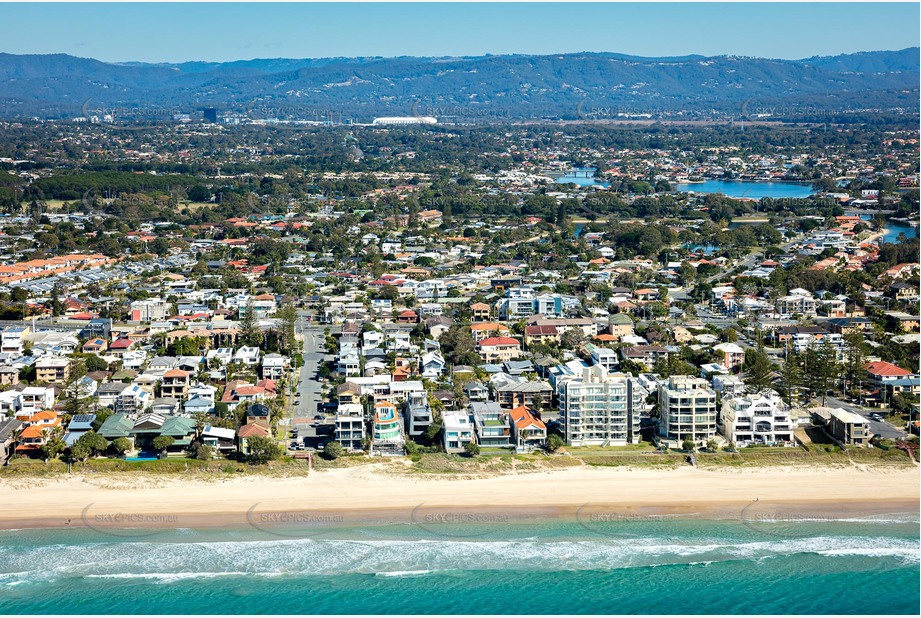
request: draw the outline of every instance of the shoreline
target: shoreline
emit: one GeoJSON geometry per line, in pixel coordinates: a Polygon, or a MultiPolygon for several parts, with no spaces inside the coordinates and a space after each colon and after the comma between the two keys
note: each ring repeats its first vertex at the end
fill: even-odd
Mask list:
{"type": "Polygon", "coordinates": [[[367,526],[413,525],[423,529],[455,523],[470,525],[495,523],[522,525],[556,520],[583,523],[646,521],[669,521],[695,519],[714,521],[737,521],[761,524],[774,520],[789,523],[800,521],[844,521],[893,515],[921,515],[917,501],[910,500],[854,499],[841,501],[788,501],[762,500],[743,502],[712,502],[696,505],[650,505],[639,507],[624,503],[590,503],[579,506],[524,505],[506,508],[489,505],[436,505],[419,508],[315,509],[275,511],[154,514],[122,513],[126,518],[120,521],[108,513],[100,519],[94,513],[76,518],[47,517],[24,519],[0,519],[0,532],[60,529],[90,529],[103,533],[151,530],[152,534],[125,534],[116,536],[146,536],[172,530],[246,529],[285,536],[318,535],[344,528],[367,526]]]}
{"type": "Polygon", "coordinates": [[[120,484],[106,479],[75,477],[41,483],[0,481],[4,499],[0,505],[0,530],[73,527],[106,529],[153,528],[275,527],[291,524],[323,528],[351,524],[443,522],[509,521],[591,516],[623,519],[690,516],[721,519],[742,517],[743,510],[793,519],[855,517],[919,512],[919,468],[880,470],[856,468],[775,468],[768,470],[702,470],[690,468],[667,470],[581,468],[473,479],[434,478],[388,474],[385,465],[375,470],[352,468],[315,472],[307,477],[277,478],[235,478],[210,482],[143,478],[120,484]]]}

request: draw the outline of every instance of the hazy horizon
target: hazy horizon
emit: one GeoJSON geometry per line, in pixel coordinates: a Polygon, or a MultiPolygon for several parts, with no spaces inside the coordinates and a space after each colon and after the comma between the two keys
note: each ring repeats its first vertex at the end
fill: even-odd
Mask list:
{"type": "MultiPolygon", "coordinates": [[[[411,55],[387,56],[383,55],[367,56],[312,56],[306,57],[276,56],[243,57],[224,60],[204,60],[196,58],[173,61],[149,61],[133,60],[111,61],[65,52],[51,52],[35,54],[18,54],[0,50],[0,53],[23,56],[49,56],[62,54],[82,59],[93,60],[115,65],[177,65],[193,63],[214,64],[222,64],[282,60],[325,60],[365,58],[374,59],[423,58],[444,59],[486,57],[545,56],[589,54],[612,54],[640,58],[661,58],[666,59],[697,56],[704,57],[729,56],[744,56],[740,54],[716,54],[708,55],[697,53],[669,56],[642,56],[613,50],[599,51],[578,50],[574,51],[561,51],[531,54],[526,53],[444,55],[411,55]]],[[[810,57],[831,57],[858,54],[883,53],[892,53],[920,47],[916,45],[897,49],[866,49],[838,54],[818,54],[796,58],[781,58],[765,56],[755,56],[762,59],[789,61],[803,60],[810,57]]]]}
{"type": "Polygon", "coordinates": [[[310,59],[370,57],[441,57],[615,53],[639,57],[714,56],[745,56],[789,60],[873,51],[894,51],[918,46],[921,9],[917,3],[474,3],[308,3],[224,3],[0,4],[0,19],[17,26],[3,38],[3,52],[19,55],[60,53],[112,63],[234,62],[256,59],[310,59]]]}

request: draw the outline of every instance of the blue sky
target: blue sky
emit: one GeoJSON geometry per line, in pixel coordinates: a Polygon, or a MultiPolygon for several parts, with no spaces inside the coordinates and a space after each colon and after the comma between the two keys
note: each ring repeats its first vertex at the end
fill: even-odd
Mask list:
{"type": "Polygon", "coordinates": [[[5,24],[0,50],[9,53],[63,53],[109,61],[177,62],[189,60],[222,61],[253,58],[354,56],[532,54],[586,51],[607,51],[646,56],[735,54],[788,59],[883,49],[899,49],[919,45],[919,3],[850,3],[711,3],[589,4],[515,3],[450,4],[446,3],[247,4],[0,4],[0,23],[5,24]]]}

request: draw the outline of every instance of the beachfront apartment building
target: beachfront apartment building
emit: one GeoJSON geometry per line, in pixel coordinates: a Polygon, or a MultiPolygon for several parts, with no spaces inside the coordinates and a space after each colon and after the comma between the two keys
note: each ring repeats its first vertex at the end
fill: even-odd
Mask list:
{"type": "Polygon", "coordinates": [[[838,408],[830,411],[825,429],[827,434],[835,440],[845,445],[867,445],[872,435],[869,423],[865,418],[852,412],[847,411],[842,408],[838,408]]]}
{"type": "Polygon", "coordinates": [[[560,420],[563,426],[565,442],[573,446],[621,446],[638,442],[640,438],[640,412],[647,393],[637,381],[624,374],[611,374],[601,364],[583,368],[581,373],[563,379],[558,385],[560,420]]]}
{"type": "Polygon", "coordinates": [[[375,404],[372,425],[372,434],[371,455],[403,455],[405,441],[403,433],[403,425],[395,405],[388,401],[382,401],[375,404]]]}
{"type": "Polygon", "coordinates": [[[658,387],[659,409],[658,435],[668,441],[679,443],[687,436],[696,442],[707,441],[715,436],[717,427],[716,395],[707,381],[700,377],[686,376],[672,376],[658,387]]]}
{"type": "Polygon", "coordinates": [[[335,438],[345,450],[352,451],[362,450],[365,436],[365,424],[362,405],[356,403],[338,404],[335,425],[335,438]]]}
{"type": "Polygon", "coordinates": [[[465,411],[447,411],[442,414],[444,448],[447,453],[458,453],[463,452],[467,444],[475,441],[474,436],[474,427],[470,419],[470,415],[465,411]]]}
{"type": "Polygon", "coordinates": [[[754,445],[794,444],[794,425],[789,408],[773,389],[756,394],[731,395],[723,398],[720,414],[721,432],[727,440],[739,447],[754,445]]]}

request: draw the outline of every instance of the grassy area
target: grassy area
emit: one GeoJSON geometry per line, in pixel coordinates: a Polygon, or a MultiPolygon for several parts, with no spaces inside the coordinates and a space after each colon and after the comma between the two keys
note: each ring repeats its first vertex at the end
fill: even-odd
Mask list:
{"type": "Polygon", "coordinates": [[[753,467],[798,465],[817,466],[848,466],[856,464],[904,466],[913,465],[905,452],[894,448],[889,450],[861,448],[849,448],[846,452],[833,444],[815,444],[802,448],[766,447],[756,447],[740,449],[738,453],[698,453],[697,458],[698,466],[704,468],[711,467],[753,467]]]}
{"type": "Polygon", "coordinates": [[[600,453],[588,455],[573,455],[573,459],[590,466],[615,467],[669,468],[675,468],[687,464],[687,455],[680,453],[670,453],[658,455],[652,454],[647,455],[641,454],[607,454],[600,453]]]}
{"type": "Polygon", "coordinates": [[[549,457],[537,454],[521,455],[513,455],[507,452],[504,456],[488,457],[468,457],[461,455],[451,455],[443,453],[428,453],[414,457],[411,465],[400,468],[407,474],[443,475],[496,475],[517,472],[536,472],[571,467],[580,465],[578,461],[565,457],[549,457]]]}
{"type": "Polygon", "coordinates": [[[574,456],[597,454],[632,453],[645,452],[657,452],[658,450],[651,442],[642,442],[641,443],[622,446],[602,447],[565,447],[566,452],[574,456]]]}
{"type": "MultiPolygon", "coordinates": [[[[165,460],[143,461],[130,461],[101,458],[73,464],[71,474],[107,474],[130,473],[141,477],[152,474],[168,476],[199,476],[248,475],[283,476],[304,475],[307,470],[306,461],[284,458],[265,465],[253,465],[227,460],[202,461],[184,458],[170,458],[165,460]]],[[[67,474],[67,464],[59,460],[53,460],[46,463],[40,460],[22,459],[13,459],[8,466],[0,467],[0,478],[37,477],[53,477],[67,474]]]]}

